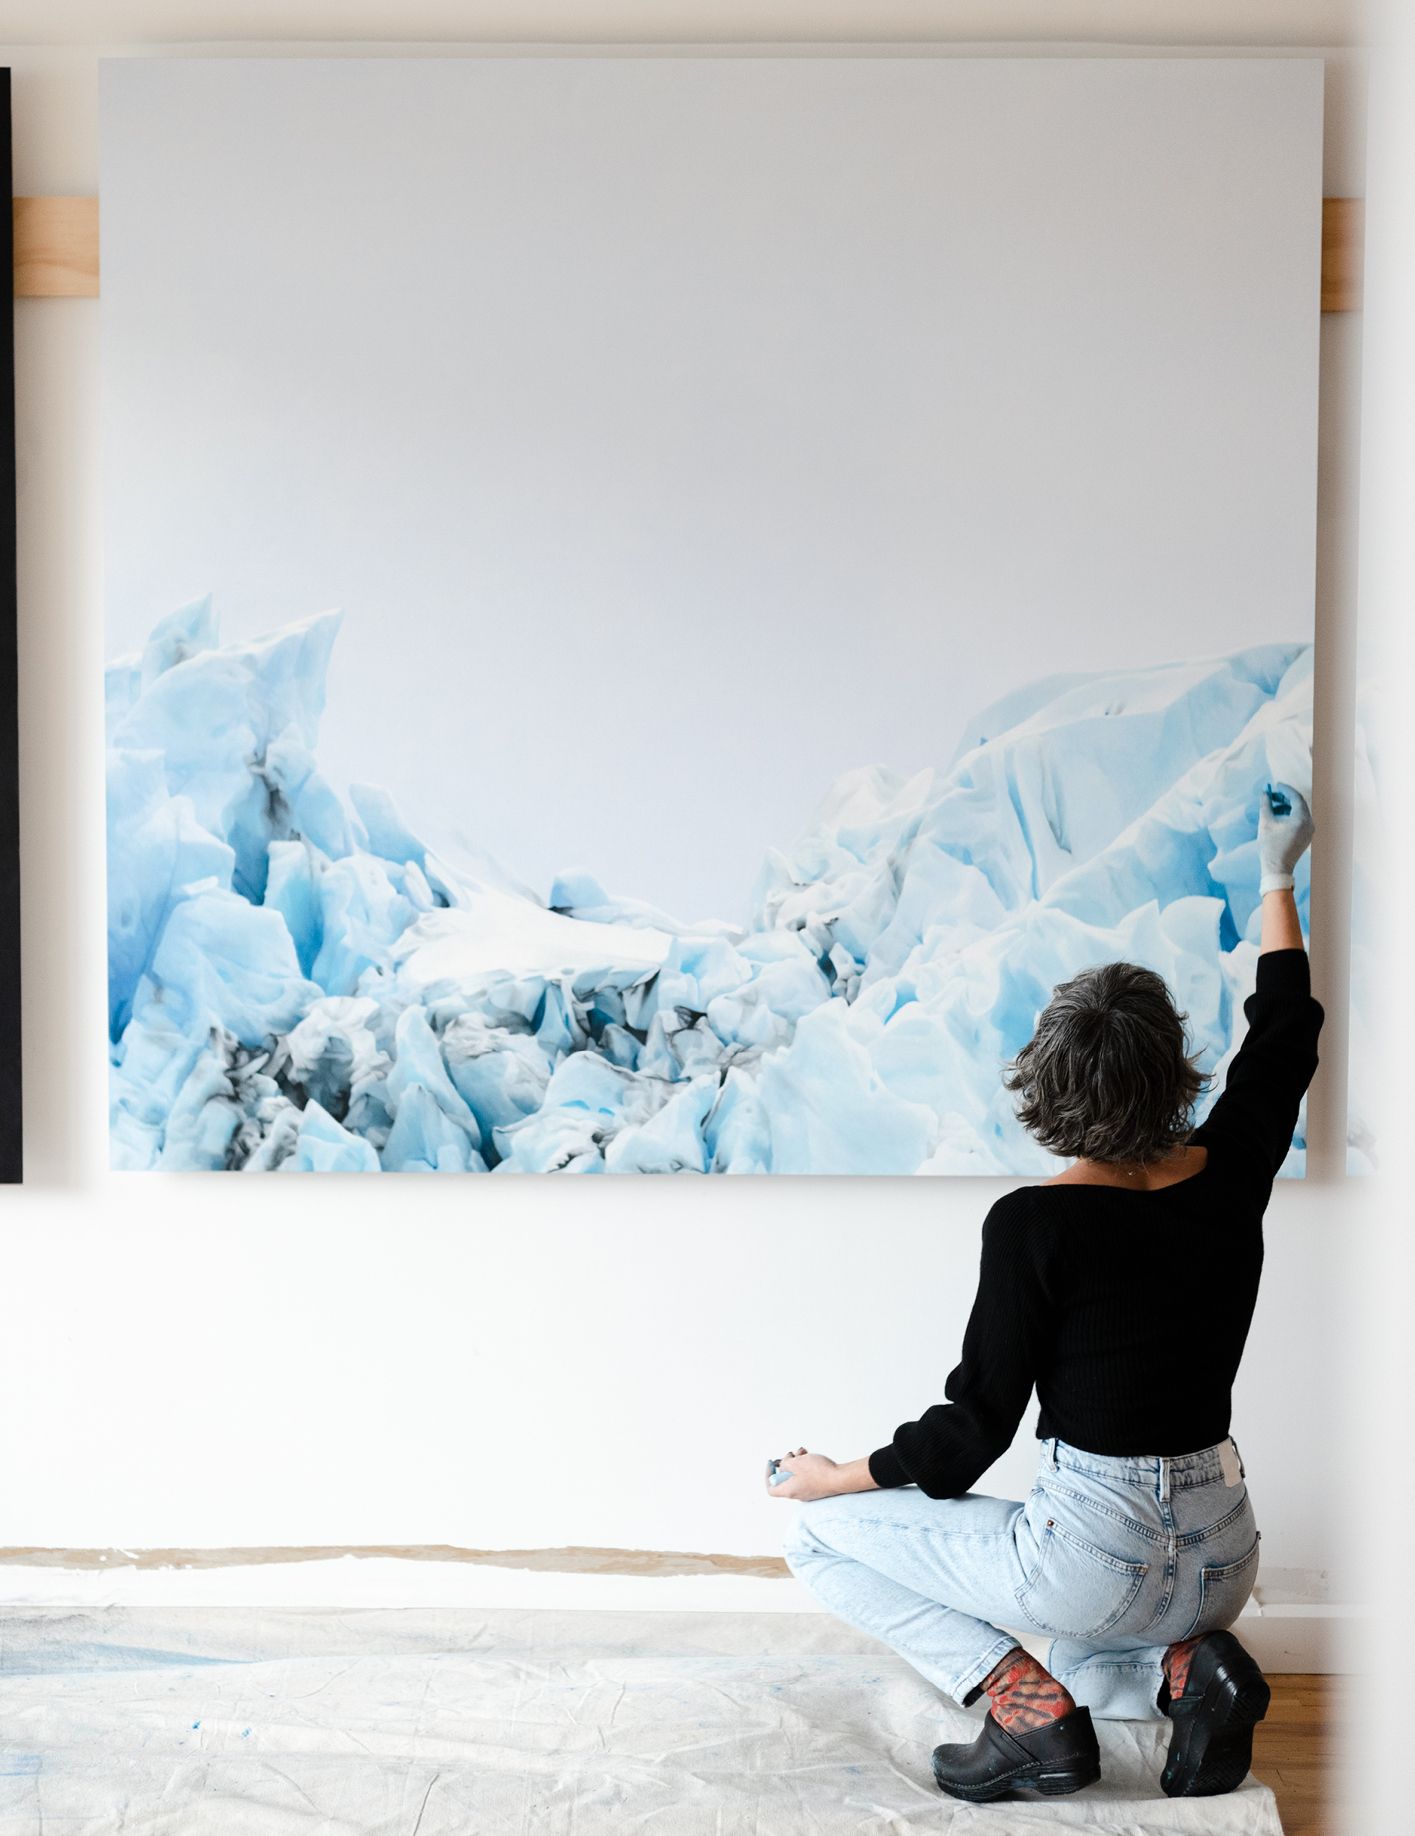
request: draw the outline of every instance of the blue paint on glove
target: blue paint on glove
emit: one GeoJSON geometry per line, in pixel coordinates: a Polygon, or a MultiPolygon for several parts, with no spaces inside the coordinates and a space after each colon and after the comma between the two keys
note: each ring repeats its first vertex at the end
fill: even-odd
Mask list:
{"type": "Polygon", "coordinates": [[[1260,866],[1259,894],[1293,887],[1295,867],[1312,840],[1314,828],[1310,811],[1302,792],[1290,784],[1280,781],[1275,785],[1269,783],[1259,800],[1257,841],[1260,866]]]}

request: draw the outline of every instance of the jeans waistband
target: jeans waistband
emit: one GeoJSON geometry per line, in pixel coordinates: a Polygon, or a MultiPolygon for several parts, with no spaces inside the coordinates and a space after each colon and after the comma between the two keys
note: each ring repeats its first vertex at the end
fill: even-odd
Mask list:
{"type": "Polygon", "coordinates": [[[1170,1491],[1214,1483],[1231,1483],[1224,1464],[1226,1457],[1241,1479],[1247,1475],[1236,1445],[1231,1436],[1213,1446],[1174,1456],[1152,1455],[1103,1455],[1081,1449],[1054,1437],[1040,1440],[1042,1470],[1064,1468],[1121,1483],[1138,1484],[1170,1491]]]}

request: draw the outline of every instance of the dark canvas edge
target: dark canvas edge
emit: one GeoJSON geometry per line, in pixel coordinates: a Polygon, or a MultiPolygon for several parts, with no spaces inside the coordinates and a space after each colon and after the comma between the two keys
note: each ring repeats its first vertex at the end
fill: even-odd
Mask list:
{"type": "Polygon", "coordinates": [[[4,206],[0,220],[0,1182],[15,1183],[23,1178],[21,1034],[20,955],[17,612],[17,524],[15,442],[13,254],[10,71],[0,67],[0,161],[4,206]]]}

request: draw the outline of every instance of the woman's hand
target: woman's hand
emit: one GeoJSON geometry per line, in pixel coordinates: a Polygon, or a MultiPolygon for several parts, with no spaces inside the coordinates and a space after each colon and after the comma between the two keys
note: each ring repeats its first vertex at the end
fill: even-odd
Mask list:
{"type": "Polygon", "coordinates": [[[799,1448],[778,1460],[777,1473],[789,1472],[791,1477],[783,1479],[771,1474],[767,1478],[767,1490],[775,1497],[785,1497],[804,1501],[833,1496],[842,1488],[834,1483],[837,1467],[834,1461],[822,1454],[811,1454],[804,1448],[799,1448]]]}
{"type": "Polygon", "coordinates": [[[1312,840],[1314,827],[1310,811],[1302,793],[1289,784],[1281,782],[1266,788],[1259,798],[1258,847],[1260,866],[1260,894],[1293,888],[1295,867],[1312,840]]]}
{"type": "Polygon", "coordinates": [[[773,1475],[768,1473],[765,1487],[772,1496],[807,1501],[877,1488],[869,1472],[867,1458],[845,1463],[838,1463],[821,1454],[811,1454],[803,1447],[789,1453],[777,1462],[777,1472],[791,1475],[772,1484],[773,1475]]]}
{"type": "Polygon", "coordinates": [[[1261,871],[1259,886],[1261,902],[1260,953],[1305,947],[1293,891],[1295,867],[1313,838],[1313,824],[1310,811],[1301,793],[1289,784],[1279,782],[1259,795],[1258,847],[1261,871]]]}

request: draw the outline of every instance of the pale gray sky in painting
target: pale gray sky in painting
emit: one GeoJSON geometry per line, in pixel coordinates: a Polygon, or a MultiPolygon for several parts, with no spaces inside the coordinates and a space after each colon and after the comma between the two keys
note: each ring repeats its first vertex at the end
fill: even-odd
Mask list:
{"type": "Polygon", "coordinates": [[[231,637],[333,605],[344,609],[319,760],[330,776],[385,784],[414,828],[460,831],[541,893],[570,865],[685,917],[741,917],[763,849],[793,840],[829,783],[848,766],[946,764],[966,717],[1036,675],[1151,663],[1312,633],[1322,75],[1319,59],[616,58],[122,61],[104,66],[102,98],[108,654],[134,649],[157,617],[210,589],[231,637]]]}

